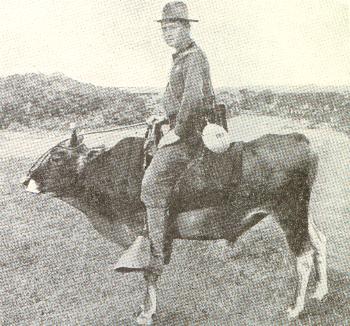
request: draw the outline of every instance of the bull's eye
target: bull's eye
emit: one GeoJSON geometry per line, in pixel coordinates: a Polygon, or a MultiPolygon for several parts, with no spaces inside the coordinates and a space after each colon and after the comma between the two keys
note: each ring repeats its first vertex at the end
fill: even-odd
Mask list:
{"type": "Polygon", "coordinates": [[[58,163],[62,160],[61,157],[55,156],[51,156],[50,160],[54,163],[58,163]]]}

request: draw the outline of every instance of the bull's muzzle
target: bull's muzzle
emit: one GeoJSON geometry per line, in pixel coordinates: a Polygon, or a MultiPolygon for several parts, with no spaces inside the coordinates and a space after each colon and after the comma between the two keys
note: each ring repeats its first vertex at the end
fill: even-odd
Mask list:
{"type": "Polygon", "coordinates": [[[31,178],[29,176],[25,176],[21,178],[20,183],[25,187],[27,187],[29,183],[31,178]]]}
{"type": "Polygon", "coordinates": [[[26,191],[33,193],[40,193],[39,187],[35,180],[27,176],[21,180],[22,185],[24,186],[26,191]]]}

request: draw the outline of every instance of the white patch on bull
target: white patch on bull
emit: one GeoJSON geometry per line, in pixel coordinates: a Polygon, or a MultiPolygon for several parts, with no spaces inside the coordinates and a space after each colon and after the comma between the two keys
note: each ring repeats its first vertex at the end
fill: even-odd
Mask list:
{"type": "Polygon", "coordinates": [[[153,317],[156,313],[157,301],[157,295],[156,286],[155,282],[146,282],[148,283],[147,288],[147,295],[148,307],[145,307],[145,305],[141,305],[141,312],[138,317],[136,321],[138,325],[152,325],[153,323],[153,317]]]}
{"type": "Polygon", "coordinates": [[[30,180],[26,189],[28,192],[35,193],[40,193],[40,191],[38,185],[35,180],[31,179],[30,180]]]}

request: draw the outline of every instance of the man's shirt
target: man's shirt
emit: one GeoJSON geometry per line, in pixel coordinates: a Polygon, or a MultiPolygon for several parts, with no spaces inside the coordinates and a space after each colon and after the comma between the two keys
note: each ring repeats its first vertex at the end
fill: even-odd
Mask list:
{"type": "Polygon", "coordinates": [[[203,117],[209,103],[212,103],[214,95],[210,75],[208,61],[203,51],[192,41],[188,46],[173,55],[173,66],[171,70],[169,82],[165,91],[163,101],[164,108],[168,117],[176,115],[175,133],[180,137],[186,137],[192,131],[188,129],[190,120],[194,121],[198,118],[203,117]]]}

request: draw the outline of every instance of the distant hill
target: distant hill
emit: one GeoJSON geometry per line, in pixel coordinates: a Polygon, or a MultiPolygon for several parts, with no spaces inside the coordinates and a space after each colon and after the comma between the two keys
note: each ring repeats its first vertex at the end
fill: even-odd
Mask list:
{"type": "MultiPolygon", "coordinates": [[[[162,98],[163,89],[148,87],[129,87],[123,88],[95,86],[89,83],[83,83],[58,73],[48,75],[42,74],[29,73],[22,75],[18,74],[0,78],[0,128],[20,129],[24,127],[46,129],[67,129],[71,122],[75,122],[85,129],[92,129],[118,125],[130,124],[143,121],[153,112],[159,114],[163,113],[162,98]]],[[[307,85],[305,86],[260,86],[220,87],[215,89],[217,102],[226,104],[228,117],[236,114],[249,113],[274,115],[308,119],[316,123],[328,123],[343,131],[350,133],[350,86],[323,86],[307,85]]]]}
{"type": "Polygon", "coordinates": [[[261,92],[266,90],[270,90],[274,93],[322,93],[320,92],[328,93],[332,92],[341,93],[350,93],[350,85],[336,85],[322,86],[310,84],[308,85],[282,85],[278,86],[272,85],[253,85],[245,86],[243,85],[239,87],[224,86],[216,88],[216,92],[218,93],[222,92],[239,93],[239,90],[244,89],[251,91],[257,92],[261,92]]]}
{"type": "Polygon", "coordinates": [[[0,79],[0,128],[6,128],[12,124],[19,124],[31,127],[39,125],[49,129],[59,127],[63,124],[73,121],[84,121],[85,126],[104,126],[114,124],[123,124],[141,121],[146,113],[146,107],[143,99],[138,95],[113,87],[102,87],[80,82],[59,73],[50,75],[30,73],[22,75],[17,74],[0,79]]]}
{"type": "Polygon", "coordinates": [[[160,94],[164,92],[165,88],[149,87],[122,87],[121,90],[126,91],[133,94],[160,94]]]}

